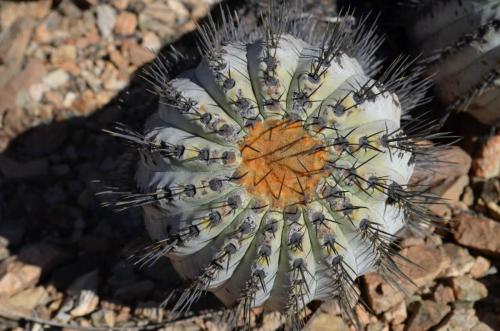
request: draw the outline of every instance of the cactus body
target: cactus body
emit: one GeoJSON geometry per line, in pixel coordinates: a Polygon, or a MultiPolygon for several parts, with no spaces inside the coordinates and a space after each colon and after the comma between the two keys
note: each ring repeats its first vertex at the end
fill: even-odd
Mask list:
{"type": "Polygon", "coordinates": [[[500,0],[474,0],[470,1],[450,0],[421,1],[417,7],[419,12],[418,17],[410,32],[416,46],[428,59],[430,65],[428,73],[435,73],[436,92],[440,100],[452,110],[461,111],[466,111],[483,123],[491,125],[500,125],[500,119],[500,17],[500,0]]]}
{"type": "Polygon", "coordinates": [[[354,282],[361,275],[378,269],[390,279],[401,274],[392,257],[397,254],[392,245],[402,227],[432,220],[424,204],[431,198],[408,182],[415,168],[430,162],[431,147],[425,142],[433,125],[409,119],[408,111],[421,103],[428,82],[417,81],[420,71],[410,69],[411,62],[402,57],[382,73],[374,53],[382,42],[365,18],[355,27],[346,19],[315,35],[314,21],[294,20],[288,9],[283,8],[265,19],[262,29],[249,35],[241,33],[228,17],[218,31],[212,21],[201,29],[202,62],[171,80],[159,79],[158,69],[149,73],[161,98],[159,110],[146,123],[144,135],[122,127],[113,133],[133,143],[141,155],[136,175],[137,192],[123,193],[113,205],[119,209],[142,206],[148,231],[156,243],[145,258],[150,260],[165,255],[170,258],[177,272],[192,283],[177,300],[174,310],[183,311],[205,291],[211,291],[228,306],[236,306],[248,321],[250,308],[259,306],[284,312],[292,322],[300,319],[300,312],[309,301],[336,298],[348,315],[359,295],[354,282]],[[368,73],[380,72],[380,79],[371,78],[368,73]]]}

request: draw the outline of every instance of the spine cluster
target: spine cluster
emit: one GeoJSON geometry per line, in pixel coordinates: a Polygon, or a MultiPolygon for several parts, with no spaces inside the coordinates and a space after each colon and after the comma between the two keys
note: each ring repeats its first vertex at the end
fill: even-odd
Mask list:
{"type": "Polygon", "coordinates": [[[416,4],[417,18],[410,31],[415,47],[427,58],[428,72],[433,74],[438,98],[446,105],[450,111],[466,111],[483,123],[490,125],[500,125],[500,113],[497,108],[500,103],[500,65],[498,60],[500,56],[500,1],[496,0],[469,1],[453,0],[441,0],[439,1],[420,1],[416,4]]]}

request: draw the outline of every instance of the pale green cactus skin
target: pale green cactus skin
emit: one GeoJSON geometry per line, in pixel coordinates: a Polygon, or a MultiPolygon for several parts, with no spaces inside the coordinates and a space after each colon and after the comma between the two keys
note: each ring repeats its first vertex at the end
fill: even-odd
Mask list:
{"type": "Polygon", "coordinates": [[[345,20],[314,36],[314,21],[296,22],[288,17],[288,8],[281,8],[279,13],[266,19],[261,30],[250,37],[241,33],[228,17],[219,31],[212,22],[201,28],[202,62],[169,81],[154,71],[151,76],[160,96],[159,110],[148,119],[143,135],[122,127],[111,133],[134,144],[141,156],[135,176],[137,192],[118,192],[122,197],[113,203],[116,209],[142,206],[147,230],[155,243],[143,260],[150,261],[162,256],[168,256],[179,275],[192,283],[177,300],[172,310],[183,313],[205,291],[210,291],[248,321],[251,307],[283,311],[292,324],[300,320],[303,307],[313,300],[337,299],[344,311],[350,316],[359,296],[355,280],[365,273],[378,270],[390,279],[402,275],[392,258],[397,252],[392,245],[405,226],[434,221],[424,205],[430,197],[409,183],[415,167],[430,165],[432,149],[426,141],[434,124],[409,121],[408,111],[420,104],[428,84],[417,79],[422,70],[411,70],[406,58],[397,59],[376,81],[368,75],[381,69],[374,54],[382,41],[364,18],[355,29],[345,20]]]}
{"type": "Polygon", "coordinates": [[[452,110],[468,112],[480,121],[489,125],[500,125],[500,112],[498,108],[500,101],[500,67],[499,63],[500,53],[500,0],[473,0],[467,1],[451,0],[441,1],[422,1],[418,10],[420,14],[410,32],[417,50],[427,56],[430,65],[428,73],[435,73],[434,79],[438,98],[452,110]]]}

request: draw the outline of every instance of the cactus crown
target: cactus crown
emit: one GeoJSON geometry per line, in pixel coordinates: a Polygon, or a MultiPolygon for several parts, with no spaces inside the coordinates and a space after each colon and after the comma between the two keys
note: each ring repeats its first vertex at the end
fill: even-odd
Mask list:
{"type": "Polygon", "coordinates": [[[359,296],[354,280],[368,271],[378,270],[391,279],[402,275],[393,260],[397,253],[393,244],[403,226],[435,221],[423,203],[434,198],[408,182],[415,168],[433,161],[434,148],[426,142],[436,124],[409,118],[409,111],[422,103],[428,81],[418,81],[419,68],[411,69],[412,62],[401,56],[383,72],[374,54],[383,41],[365,17],[353,25],[351,13],[339,16],[339,22],[318,30],[314,19],[295,18],[296,9],[280,7],[263,17],[262,27],[251,33],[245,32],[234,17],[226,14],[219,29],[211,18],[200,30],[201,64],[170,80],[163,62],[157,62],[147,74],[161,100],[159,109],[146,123],[144,135],[121,126],[111,133],[133,143],[141,156],[136,174],[137,192],[115,192],[118,197],[112,204],[117,209],[142,206],[147,228],[156,244],[150,247],[144,259],[148,261],[167,255],[179,274],[193,283],[176,301],[174,311],[183,312],[205,291],[211,291],[228,306],[235,306],[248,323],[250,308],[258,306],[284,311],[291,325],[301,322],[300,312],[311,300],[336,298],[349,316],[359,296]],[[379,79],[369,77],[377,72],[379,79]]]}

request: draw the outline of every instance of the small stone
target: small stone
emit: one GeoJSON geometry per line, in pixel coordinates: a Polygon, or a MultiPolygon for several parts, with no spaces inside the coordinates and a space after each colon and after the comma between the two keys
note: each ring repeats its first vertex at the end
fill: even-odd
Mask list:
{"type": "Polygon", "coordinates": [[[24,289],[35,285],[40,278],[42,271],[40,267],[33,265],[25,264],[17,260],[17,257],[12,257],[3,261],[0,265],[0,297],[8,297],[20,292],[24,289]]]}
{"type": "Polygon", "coordinates": [[[151,61],[155,58],[155,54],[149,51],[143,47],[134,42],[130,42],[128,46],[129,56],[130,60],[134,65],[138,67],[141,66],[146,63],[151,61]]]}
{"type": "Polygon", "coordinates": [[[450,266],[441,272],[440,277],[453,277],[460,276],[464,275],[469,272],[474,264],[474,258],[469,254],[468,250],[461,247],[457,245],[451,243],[447,243],[442,246],[446,255],[450,261],[450,266]]]}
{"type": "Polygon", "coordinates": [[[81,70],[79,66],[74,62],[70,61],[67,61],[60,64],[59,63],[59,68],[63,70],[76,77],[80,75],[81,70]]]}
{"type": "Polygon", "coordinates": [[[469,186],[465,187],[461,200],[469,207],[470,207],[473,205],[474,201],[474,193],[473,189],[469,186]]]}
{"type": "Polygon", "coordinates": [[[117,16],[114,29],[117,34],[124,35],[130,35],[134,33],[136,29],[137,25],[137,19],[136,15],[130,12],[125,11],[123,12],[122,12],[117,16]]]}
{"type": "Polygon", "coordinates": [[[69,91],[71,92],[66,93],[66,94],[64,97],[63,103],[62,103],[64,107],[68,108],[72,106],[73,102],[76,100],[77,96],[77,94],[73,92],[69,91]]]}
{"type": "Polygon", "coordinates": [[[80,316],[84,316],[91,313],[97,308],[99,300],[98,296],[91,290],[82,290],[79,295],[75,308],[70,311],[71,316],[76,317],[80,316]]]}
{"type": "Polygon", "coordinates": [[[14,295],[6,300],[4,301],[10,306],[30,311],[34,309],[39,305],[47,303],[50,299],[49,295],[43,286],[37,286],[39,287],[29,288],[24,290],[14,295]]]}
{"type": "Polygon", "coordinates": [[[500,135],[496,135],[491,137],[490,137],[481,149],[478,154],[480,154],[473,160],[472,167],[472,171],[475,176],[488,179],[493,177],[500,176],[500,135]]]}
{"type": "Polygon", "coordinates": [[[475,327],[480,324],[479,320],[475,314],[474,309],[466,308],[456,308],[433,330],[438,331],[467,331],[476,330],[475,327]]]}
{"type": "Polygon", "coordinates": [[[317,313],[315,313],[307,323],[303,330],[306,331],[349,331],[348,327],[340,316],[331,315],[320,311],[317,313]]]}
{"type": "Polygon", "coordinates": [[[51,56],[51,60],[52,64],[57,65],[59,65],[65,62],[71,62],[76,60],[77,54],[77,50],[75,46],[70,44],[66,44],[56,48],[52,54],[51,56]]]}
{"type": "Polygon", "coordinates": [[[112,62],[121,73],[126,74],[128,70],[129,62],[123,57],[121,53],[116,50],[112,50],[109,54],[111,62],[112,62]]]}
{"type": "Polygon", "coordinates": [[[68,81],[70,77],[65,71],[61,69],[56,69],[58,70],[53,71],[44,77],[42,80],[45,85],[52,89],[56,89],[66,84],[68,81]]]}
{"type": "MultiPolygon", "coordinates": [[[[401,271],[407,276],[419,287],[420,287],[430,284],[442,271],[448,267],[449,261],[445,256],[443,250],[438,247],[428,245],[420,245],[403,249],[400,254],[414,263],[415,265],[403,262],[400,266],[401,271]]],[[[409,284],[405,281],[403,281],[408,290],[412,291],[413,285],[409,284]]]]}
{"type": "Polygon", "coordinates": [[[152,32],[147,32],[143,35],[142,42],[142,46],[147,49],[153,52],[157,52],[160,50],[161,46],[161,42],[157,35],[152,32]]]}
{"type": "Polygon", "coordinates": [[[101,77],[101,79],[103,82],[103,87],[107,90],[113,91],[117,91],[126,87],[127,83],[127,81],[119,78],[120,75],[118,70],[115,67],[115,66],[108,62],[106,65],[105,69],[101,77]]]}
{"type": "Polygon", "coordinates": [[[1,56],[0,67],[0,88],[5,85],[18,74],[22,67],[25,57],[26,49],[30,40],[34,23],[31,19],[19,17],[8,29],[2,32],[0,40],[0,52],[1,56]]]}
{"type": "Polygon", "coordinates": [[[3,31],[9,28],[12,23],[19,17],[26,17],[40,19],[44,18],[49,12],[52,4],[52,0],[39,0],[35,1],[27,1],[29,2],[21,1],[16,1],[12,2],[8,1],[4,1],[0,7],[0,31],[3,31]]]}
{"type": "Polygon", "coordinates": [[[115,312],[111,310],[105,309],[104,311],[103,318],[105,322],[108,327],[114,327],[116,323],[116,316],[115,312]]]}
{"type": "Polygon", "coordinates": [[[487,259],[481,256],[478,256],[475,260],[473,265],[470,271],[471,276],[474,278],[481,278],[487,275],[489,270],[491,266],[491,262],[487,259]]]}
{"type": "Polygon", "coordinates": [[[115,25],[116,19],[116,13],[115,9],[110,6],[106,4],[102,4],[97,6],[97,24],[102,37],[107,38],[112,38],[112,31],[115,25]]]}
{"type": "Polygon", "coordinates": [[[366,294],[367,298],[367,302],[372,310],[377,314],[384,312],[395,306],[399,303],[404,300],[404,294],[400,291],[384,281],[380,275],[376,273],[369,273],[363,276],[363,281],[366,294]]]}
{"type": "Polygon", "coordinates": [[[457,216],[454,220],[451,231],[454,238],[458,243],[467,247],[479,250],[489,254],[500,256],[500,223],[487,218],[479,217],[463,213],[457,216]]]}
{"type": "Polygon", "coordinates": [[[262,321],[262,326],[258,328],[255,328],[255,331],[274,331],[279,330],[281,326],[285,323],[285,319],[283,315],[278,312],[272,312],[264,314],[262,321]]]}
{"type": "MultiPolygon", "coordinates": [[[[362,306],[364,305],[356,305],[354,309],[354,311],[358,320],[361,325],[366,325],[373,321],[373,319],[369,312],[362,306]]],[[[336,314],[341,314],[340,308],[339,306],[339,312],[336,314]]]]}
{"type": "Polygon", "coordinates": [[[451,285],[455,293],[456,298],[461,301],[467,301],[474,302],[482,299],[486,297],[488,293],[486,286],[480,282],[475,280],[468,276],[462,276],[456,277],[451,279],[451,285]]]}
{"type": "Polygon", "coordinates": [[[441,304],[429,300],[425,300],[415,304],[416,307],[412,308],[412,313],[407,322],[407,326],[406,331],[415,331],[428,330],[439,323],[451,310],[449,306],[445,304],[441,304]]]}
{"type": "Polygon", "coordinates": [[[91,89],[96,93],[100,91],[101,89],[101,80],[95,75],[91,72],[87,70],[82,70],[81,73],[81,77],[83,77],[86,82],[91,89]]]}
{"type": "Polygon", "coordinates": [[[39,83],[38,83],[30,86],[29,90],[29,94],[30,94],[32,100],[36,102],[40,102],[42,99],[43,95],[46,90],[44,85],[39,83]]]}
{"type": "Polygon", "coordinates": [[[454,301],[455,301],[455,295],[453,290],[451,287],[443,285],[444,284],[439,284],[433,293],[433,300],[437,302],[437,303],[446,304],[450,303],[454,301]]]}
{"type": "Polygon", "coordinates": [[[384,319],[388,322],[390,322],[394,324],[400,324],[404,322],[406,320],[407,316],[407,310],[406,305],[404,301],[401,302],[384,313],[384,319]]]}
{"type": "Polygon", "coordinates": [[[442,151],[436,156],[438,160],[443,161],[437,163],[433,168],[431,173],[424,171],[415,172],[412,177],[414,181],[420,181],[424,184],[432,186],[435,186],[448,178],[454,178],[468,174],[471,166],[472,159],[463,149],[454,146],[442,151]]]}

